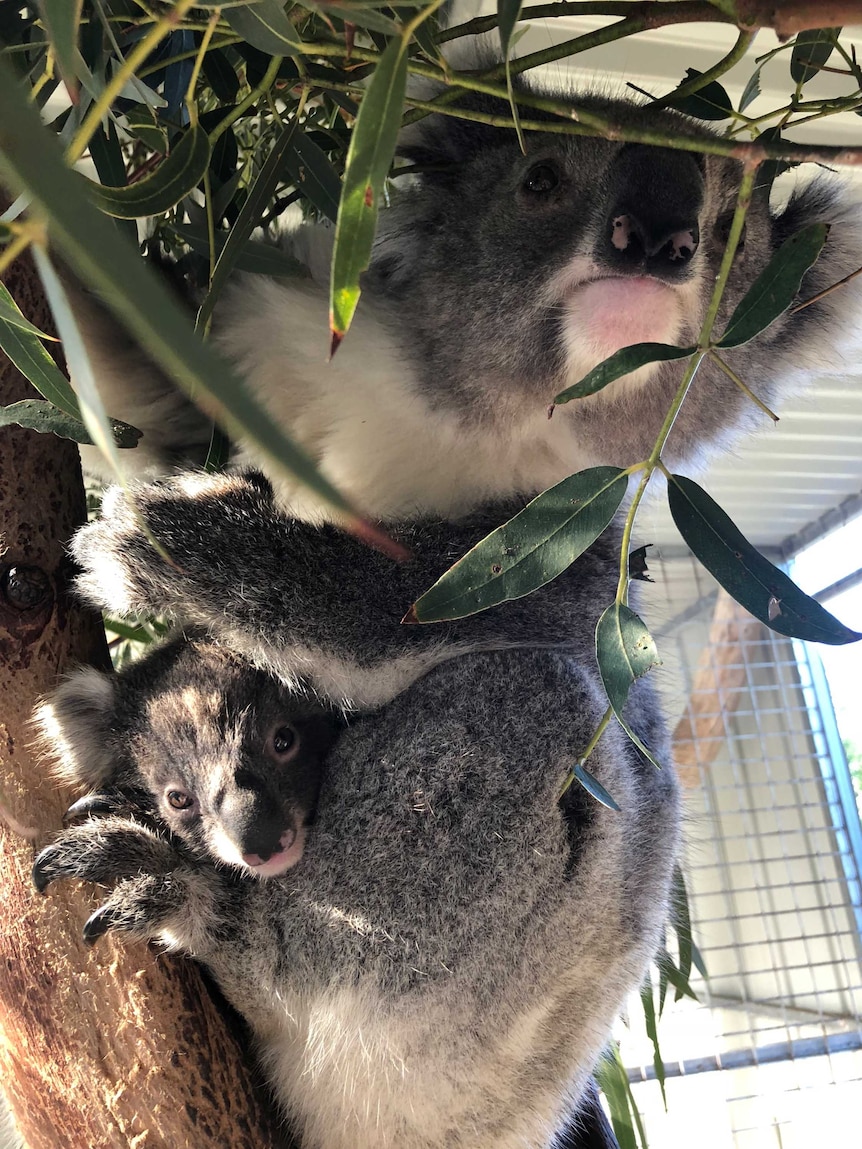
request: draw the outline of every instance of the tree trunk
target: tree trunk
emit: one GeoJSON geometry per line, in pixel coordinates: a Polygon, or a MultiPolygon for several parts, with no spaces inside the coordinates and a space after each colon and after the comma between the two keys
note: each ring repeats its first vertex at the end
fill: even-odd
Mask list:
{"type": "MultiPolygon", "coordinates": [[[[99,619],[69,598],[70,567],[63,546],[86,513],[76,446],[55,437],[16,428],[0,428],[0,1076],[16,1124],[29,1149],[85,1149],[223,1146],[227,1149],[262,1149],[284,1143],[269,1109],[254,1083],[239,1040],[228,1029],[192,961],[162,956],[142,945],[124,946],[107,937],[89,951],[81,939],[81,926],[100,899],[92,887],[62,882],[40,898],[29,879],[35,849],[46,843],[73,796],[56,785],[30,753],[29,716],[38,697],[55,686],[58,675],[80,661],[106,665],[107,651],[99,619]]],[[[7,285],[28,317],[44,330],[51,322],[31,261],[21,258],[6,276],[7,285]]],[[[30,386],[0,353],[0,405],[34,396],[30,386]]]]}

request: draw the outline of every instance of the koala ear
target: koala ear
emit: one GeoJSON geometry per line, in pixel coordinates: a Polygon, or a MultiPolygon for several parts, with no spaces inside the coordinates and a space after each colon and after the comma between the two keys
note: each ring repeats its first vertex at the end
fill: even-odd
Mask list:
{"type": "Polygon", "coordinates": [[[102,785],[114,772],[115,765],[108,743],[110,721],[116,702],[115,676],[87,667],[75,672],[38,706],[33,719],[37,733],[36,744],[38,751],[51,761],[54,774],[61,780],[91,789],[102,785]]]}

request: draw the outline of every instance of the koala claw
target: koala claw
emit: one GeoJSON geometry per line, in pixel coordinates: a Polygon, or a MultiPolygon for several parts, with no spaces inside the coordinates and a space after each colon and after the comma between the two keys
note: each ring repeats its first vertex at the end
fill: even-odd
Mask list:
{"type": "Polygon", "coordinates": [[[62,821],[64,826],[70,826],[89,817],[104,815],[117,812],[117,800],[108,795],[95,793],[83,796],[71,805],[64,814],[62,821]]]}
{"type": "Polygon", "coordinates": [[[34,862],[31,873],[33,883],[38,893],[44,896],[49,885],[60,875],[55,869],[54,863],[59,852],[55,846],[48,846],[39,853],[34,862]]]}
{"type": "Polygon", "coordinates": [[[85,923],[82,930],[83,939],[88,947],[94,946],[96,942],[117,924],[115,910],[111,905],[103,905],[90,916],[85,923]]]}

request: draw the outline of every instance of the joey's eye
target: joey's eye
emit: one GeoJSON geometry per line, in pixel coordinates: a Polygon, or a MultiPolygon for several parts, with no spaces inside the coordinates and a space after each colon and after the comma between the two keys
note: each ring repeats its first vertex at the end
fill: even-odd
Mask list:
{"type": "Polygon", "coordinates": [[[184,791],[177,789],[169,789],[166,793],[166,799],[168,803],[173,809],[180,810],[190,810],[195,804],[195,798],[190,794],[184,791]]]}
{"type": "Polygon", "coordinates": [[[535,195],[545,195],[557,187],[559,183],[559,173],[553,165],[545,162],[534,165],[528,172],[522,184],[524,190],[535,195]]]}
{"type": "Polygon", "coordinates": [[[284,726],[277,729],[272,736],[272,745],[274,750],[277,755],[282,756],[286,755],[294,751],[298,743],[298,735],[292,726],[284,726]]]}

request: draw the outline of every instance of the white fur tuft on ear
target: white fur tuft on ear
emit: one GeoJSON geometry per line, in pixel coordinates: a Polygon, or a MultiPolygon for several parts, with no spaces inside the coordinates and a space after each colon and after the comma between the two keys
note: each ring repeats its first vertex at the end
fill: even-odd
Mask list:
{"type": "Polygon", "coordinates": [[[114,762],[107,743],[108,721],[115,702],[114,676],[86,666],[75,672],[39,705],[32,720],[37,731],[36,746],[40,754],[51,760],[53,774],[60,780],[91,789],[102,785],[113,772],[114,762]]]}

